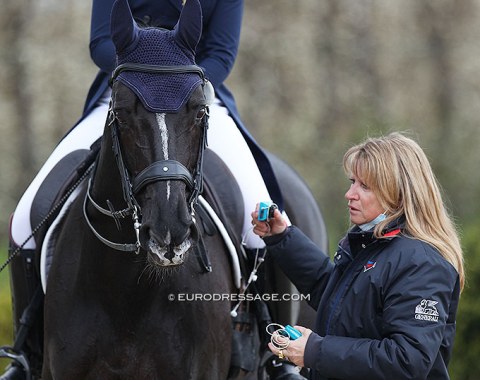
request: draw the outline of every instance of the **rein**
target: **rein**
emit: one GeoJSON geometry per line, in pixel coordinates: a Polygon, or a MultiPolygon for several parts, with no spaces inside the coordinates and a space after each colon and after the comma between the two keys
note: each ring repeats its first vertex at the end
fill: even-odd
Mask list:
{"type": "Polygon", "coordinates": [[[84,200],[83,211],[87,224],[97,238],[103,243],[113,249],[125,252],[134,252],[139,253],[141,246],[139,236],[141,225],[141,208],[135,197],[144,187],[153,182],[171,180],[183,181],[190,192],[188,203],[189,210],[192,216],[195,214],[194,207],[203,188],[203,157],[207,142],[208,116],[208,92],[211,85],[205,77],[203,70],[198,66],[194,65],[174,66],[164,66],[130,63],[125,63],[116,67],[110,80],[111,85],[122,71],[135,71],[159,74],[182,74],[189,73],[198,74],[202,79],[207,102],[207,111],[202,119],[202,134],[195,172],[193,174],[181,163],[175,160],[162,160],[153,162],[132,179],[124,162],[119,138],[117,117],[111,103],[107,118],[113,142],[112,150],[120,173],[123,195],[127,208],[116,212],[111,204],[107,199],[108,210],[100,206],[93,199],[90,192],[91,180],[89,182],[87,192],[84,200]],[[120,228],[119,219],[131,215],[136,236],[136,242],[131,244],[115,243],[103,237],[93,226],[87,214],[87,202],[91,203],[93,207],[101,213],[113,218],[118,228],[120,228]]]}

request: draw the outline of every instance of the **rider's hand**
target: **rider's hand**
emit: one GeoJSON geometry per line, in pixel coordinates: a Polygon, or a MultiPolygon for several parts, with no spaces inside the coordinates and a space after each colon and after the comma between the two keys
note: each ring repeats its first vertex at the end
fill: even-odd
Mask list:
{"type": "Polygon", "coordinates": [[[274,210],[273,218],[267,221],[259,221],[258,216],[259,204],[257,204],[255,211],[251,212],[252,219],[252,223],[254,227],[253,232],[262,238],[268,236],[276,235],[282,233],[286,230],[287,226],[287,222],[278,209],[274,210]]]}

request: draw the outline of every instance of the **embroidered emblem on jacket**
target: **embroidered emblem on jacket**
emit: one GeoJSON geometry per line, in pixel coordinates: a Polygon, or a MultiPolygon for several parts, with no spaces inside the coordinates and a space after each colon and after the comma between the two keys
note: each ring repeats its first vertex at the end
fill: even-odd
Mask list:
{"type": "Polygon", "coordinates": [[[376,266],[376,262],[372,261],[369,260],[364,266],[364,272],[368,271],[368,270],[372,269],[376,266]]]}
{"type": "Polygon", "coordinates": [[[435,306],[439,302],[431,300],[424,299],[416,306],[415,311],[415,319],[435,322],[439,322],[438,321],[439,314],[435,306]]]}

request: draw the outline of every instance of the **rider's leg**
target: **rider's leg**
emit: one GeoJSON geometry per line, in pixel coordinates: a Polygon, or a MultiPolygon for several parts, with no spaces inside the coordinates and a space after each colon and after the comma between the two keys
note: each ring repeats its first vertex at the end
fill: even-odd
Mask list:
{"type": "MultiPolygon", "coordinates": [[[[108,104],[105,99],[67,135],[63,139],[58,145],[42,167],[21,198],[14,212],[11,227],[11,231],[13,242],[18,246],[25,242],[32,232],[32,228],[30,220],[30,213],[33,200],[40,186],[53,167],[65,156],[75,150],[80,149],[88,149],[102,134],[108,110],[108,104]]],[[[29,249],[35,249],[35,241],[31,237],[22,248],[29,249]]]]}
{"type": "MultiPolygon", "coordinates": [[[[102,135],[107,114],[109,94],[106,95],[95,109],[87,116],[60,142],[23,195],[14,212],[11,223],[11,249],[19,249],[18,253],[10,264],[10,277],[12,296],[13,315],[15,335],[15,352],[22,351],[33,366],[41,366],[42,347],[41,346],[43,321],[39,312],[42,308],[35,308],[32,302],[37,291],[41,287],[39,275],[35,269],[35,240],[29,237],[33,231],[30,221],[30,212],[33,200],[41,184],[52,168],[64,157],[71,152],[78,149],[88,149],[102,135]],[[28,335],[23,340],[22,336],[24,333],[28,335]],[[24,311],[29,308],[29,312],[24,311]]],[[[25,372],[21,366],[15,365],[8,369],[4,375],[0,376],[0,380],[25,379],[25,372]]]]}
{"type": "MultiPolygon", "coordinates": [[[[260,201],[272,201],[263,178],[259,170],[256,162],[243,136],[236,125],[234,121],[229,115],[227,109],[217,101],[210,108],[210,112],[208,136],[208,146],[212,150],[220,157],[231,171],[239,186],[241,191],[244,203],[244,216],[242,232],[242,241],[251,260],[255,260],[255,256],[264,254],[265,243],[260,237],[254,234],[251,222],[251,213],[260,201]]],[[[258,280],[256,284],[257,289],[261,292],[265,291],[264,283],[265,277],[261,272],[265,269],[262,265],[259,270],[258,280]]],[[[285,213],[284,214],[288,223],[290,223],[285,213]]]]}
{"type": "MultiPolygon", "coordinates": [[[[1,356],[5,356],[10,357],[13,361],[11,366],[4,375],[0,376],[0,380],[23,379],[32,374],[39,377],[40,373],[42,360],[42,346],[43,342],[42,331],[41,305],[43,298],[40,281],[35,266],[35,250],[31,250],[21,249],[10,263],[9,270],[10,274],[11,294],[12,304],[13,308],[12,312],[13,316],[15,341],[12,347],[4,347],[1,356]]],[[[12,245],[8,248],[10,253],[18,248],[12,245]]]]}
{"type": "MultiPolygon", "coordinates": [[[[239,186],[242,194],[245,208],[242,235],[243,241],[250,256],[255,256],[259,249],[263,251],[265,244],[262,239],[252,232],[251,213],[255,208],[258,202],[272,200],[253,156],[244,138],[232,118],[228,115],[228,111],[217,102],[210,106],[210,112],[208,138],[208,145],[225,163],[231,171],[239,186]]],[[[277,357],[268,358],[267,370],[271,379],[305,379],[295,371],[294,365],[284,361],[279,361],[277,357]]],[[[261,265],[256,285],[259,291],[263,292],[264,285],[262,283],[264,279],[263,269],[261,265]]],[[[262,314],[263,319],[269,317],[262,314]]],[[[280,314],[278,318],[284,318],[280,314]]]]}
{"type": "Polygon", "coordinates": [[[255,208],[256,204],[261,201],[270,201],[271,199],[264,181],[253,156],[244,138],[233,120],[229,115],[227,109],[216,103],[210,106],[210,112],[208,136],[208,146],[212,150],[223,160],[232,173],[240,188],[243,198],[245,210],[242,232],[242,236],[245,246],[252,249],[265,247],[264,241],[252,232],[251,217],[251,213],[255,208]]]}

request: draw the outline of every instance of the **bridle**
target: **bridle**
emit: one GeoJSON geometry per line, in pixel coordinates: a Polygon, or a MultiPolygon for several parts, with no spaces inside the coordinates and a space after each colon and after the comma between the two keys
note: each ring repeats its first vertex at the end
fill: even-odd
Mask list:
{"type": "MultiPolygon", "coordinates": [[[[207,142],[206,138],[208,126],[208,104],[205,105],[206,111],[201,120],[202,133],[195,171],[193,174],[181,163],[175,160],[165,160],[155,161],[132,178],[124,163],[118,129],[118,119],[111,102],[107,118],[107,125],[110,129],[113,143],[112,148],[120,175],[124,199],[128,207],[122,210],[114,210],[113,206],[107,199],[108,210],[100,206],[91,196],[91,177],[89,181],[83,207],[83,211],[86,222],[96,237],[103,243],[113,249],[126,252],[134,252],[139,253],[141,248],[139,236],[141,225],[141,208],[135,197],[146,185],[157,181],[178,180],[184,182],[190,193],[188,202],[189,212],[194,216],[194,207],[202,190],[203,184],[203,157],[207,142]],[[88,201],[94,208],[103,214],[113,218],[119,229],[119,218],[124,218],[131,215],[136,236],[136,243],[115,243],[103,237],[93,226],[86,211],[88,201]]],[[[198,74],[203,82],[204,94],[212,90],[207,86],[212,86],[205,77],[203,70],[197,65],[166,66],[131,63],[125,63],[116,67],[110,79],[111,85],[122,71],[133,71],[157,74],[180,74],[191,73],[198,74]]]]}

